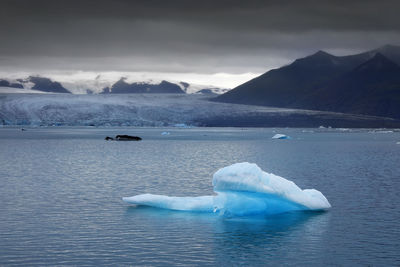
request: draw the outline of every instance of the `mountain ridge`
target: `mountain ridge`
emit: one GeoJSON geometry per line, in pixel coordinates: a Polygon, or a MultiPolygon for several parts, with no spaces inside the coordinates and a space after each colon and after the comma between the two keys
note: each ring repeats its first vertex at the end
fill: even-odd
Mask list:
{"type": "Polygon", "coordinates": [[[90,79],[78,81],[70,80],[65,81],[65,77],[61,82],[56,79],[37,75],[31,75],[26,78],[12,79],[0,78],[0,87],[8,87],[12,92],[12,88],[21,89],[31,90],[52,93],[64,93],[83,94],[134,93],[177,93],[218,95],[227,91],[228,89],[207,85],[196,84],[192,84],[181,81],[159,80],[161,81],[147,80],[149,79],[136,81],[126,77],[121,77],[117,80],[113,79],[109,80],[105,79],[98,81],[99,75],[94,79],[90,79]],[[115,91],[113,92],[112,87],[114,86],[115,91]]]}
{"type": "Polygon", "coordinates": [[[387,45],[367,52],[346,56],[335,56],[323,51],[319,51],[309,56],[295,60],[293,63],[267,72],[235,88],[228,92],[213,99],[218,102],[246,104],[277,107],[322,110],[381,116],[387,116],[400,119],[400,111],[395,108],[385,111],[384,107],[388,102],[392,106],[400,105],[400,90],[397,90],[397,81],[394,77],[400,77],[396,61],[400,59],[400,47],[387,45]],[[360,104],[356,108],[344,107],[340,93],[352,98],[361,96],[360,104]],[[363,89],[369,85],[363,81],[373,83],[374,90],[380,89],[379,96],[375,101],[372,97],[378,93],[362,95],[363,89]],[[396,73],[385,76],[388,68],[396,73]],[[344,93],[347,88],[355,94],[344,93]],[[374,77],[380,81],[371,81],[370,77],[374,77]],[[388,91],[388,97],[381,91],[388,91]],[[350,84],[359,82],[359,86],[350,84]],[[362,72],[366,65],[368,70],[362,72]],[[329,99],[323,94],[329,94],[329,99]],[[393,58],[388,58],[385,53],[393,58]],[[375,106],[375,111],[370,106],[375,106]],[[348,78],[350,74],[354,78],[348,78]],[[340,91],[337,87],[341,87],[340,91]]]}
{"type": "Polygon", "coordinates": [[[299,103],[298,107],[308,107],[306,108],[328,111],[332,111],[370,115],[399,118],[400,114],[400,66],[399,66],[378,52],[374,57],[357,67],[352,71],[333,81],[324,88],[317,92],[308,101],[310,105],[308,106],[303,103],[299,103]],[[324,101],[315,102],[316,98],[324,101]]]}
{"type": "Polygon", "coordinates": [[[176,84],[168,82],[164,80],[157,84],[140,83],[136,82],[132,83],[127,83],[124,77],[112,85],[111,89],[105,90],[103,89],[103,93],[125,94],[130,93],[176,93],[180,94],[185,93],[180,86],[176,84]]]}

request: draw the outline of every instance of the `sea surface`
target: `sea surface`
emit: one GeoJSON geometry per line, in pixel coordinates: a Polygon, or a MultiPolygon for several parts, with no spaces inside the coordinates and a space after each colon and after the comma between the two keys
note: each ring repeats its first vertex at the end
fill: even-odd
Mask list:
{"type": "Polygon", "coordinates": [[[0,128],[0,266],[68,265],[89,266],[107,265],[114,266],[203,266],[275,266],[279,265],[400,266],[400,143],[400,132],[383,130],[313,129],[169,128],[140,128],[50,127],[46,128],[0,128]],[[234,217],[226,218],[213,214],[176,211],[130,206],[122,201],[122,197],[146,193],[180,196],[213,195],[212,176],[218,169],[239,162],[257,163],[263,170],[292,180],[301,188],[314,188],[322,192],[333,206],[328,212],[296,212],[266,217],[248,218],[234,217]],[[105,141],[104,137],[118,134],[138,135],[144,139],[138,142],[105,141]],[[289,140],[276,140],[270,139],[277,132],[293,137],[289,140]]]}

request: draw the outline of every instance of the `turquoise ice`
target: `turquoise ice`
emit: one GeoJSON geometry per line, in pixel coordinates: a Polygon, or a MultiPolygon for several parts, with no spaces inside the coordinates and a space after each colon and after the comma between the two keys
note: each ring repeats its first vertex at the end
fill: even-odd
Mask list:
{"type": "Polygon", "coordinates": [[[256,164],[244,162],[234,164],[223,168],[219,170],[214,174],[212,183],[215,195],[211,196],[189,197],[178,197],[148,194],[143,194],[130,197],[124,197],[123,201],[136,205],[142,205],[174,210],[201,212],[212,212],[227,216],[239,216],[258,215],[262,214],[269,215],[293,211],[306,210],[326,210],[331,207],[330,203],[320,191],[313,189],[301,189],[295,183],[284,178],[261,170],[256,164]]]}

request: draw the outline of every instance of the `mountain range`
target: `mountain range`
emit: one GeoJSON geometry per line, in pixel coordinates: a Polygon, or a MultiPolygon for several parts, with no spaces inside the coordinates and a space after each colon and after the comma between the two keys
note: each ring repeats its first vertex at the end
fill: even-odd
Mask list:
{"type": "Polygon", "coordinates": [[[213,101],[276,107],[305,109],[351,113],[396,118],[400,118],[400,46],[387,45],[376,49],[355,55],[345,56],[337,56],[321,51],[307,57],[299,59],[288,65],[267,72],[215,98],[213,101]]]}
{"type": "MultiPolygon", "coordinates": [[[[127,83],[126,78],[122,78],[112,85],[111,89],[108,87],[103,89],[103,94],[112,93],[117,94],[140,93],[176,93],[180,94],[181,93],[185,93],[179,85],[164,80],[157,84],[150,84],[141,82],[127,83]]],[[[184,82],[183,85],[187,85],[184,82]]]]}
{"type": "MultiPolygon", "coordinates": [[[[61,83],[46,77],[36,76],[31,76],[21,79],[0,79],[0,87],[5,87],[9,89],[8,92],[12,92],[12,89],[29,89],[25,91],[29,93],[33,91],[51,93],[60,93],[97,94],[138,94],[154,93],[161,94],[192,94],[192,93],[208,95],[216,95],[226,92],[228,89],[214,87],[205,85],[191,84],[183,82],[168,81],[164,80],[157,82],[151,80],[149,81],[142,81],[128,82],[127,77],[122,77],[114,83],[112,80],[107,80],[100,83],[96,80],[77,81],[79,82],[70,81],[61,83]]],[[[17,92],[24,92],[24,90],[14,90],[17,92]]]]}
{"type": "Polygon", "coordinates": [[[149,81],[129,81],[127,77],[122,77],[117,80],[98,81],[99,75],[95,80],[82,82],[75,84],[71,81],[61,83],[45,77],[32,76],[22,79],[0,79],[0,87],[9,91],[60,93],[139,94],[151,93],[164,94],[178,94],[193,93],[213,95],[218,95],[213,101],[220,102],[275,107],[337,112],[355,114],[368,115],[400,119],[400,46],[387,45],[376,49],[358,54],[346,56],[335,56],[323,51],[319,51],[312,55],[296,60],[292,63],[277,69],[271,70],[231,90],[190,84],[185,82],[174,82],[163,80],[159,82],[149,81]]]}
{"type": "Polygon", "coordinates": [[[5,87],[21,89],[27,88],[27,89],[51,93],[71,93],[70,91],[65,88],[58,82],[52,81],[51,79],[43,77],[35,76],[29,76],[28,78],[24,79],[17,79],[15,82],[11,82],[5,79],[0,79],[0,85],[1,87],[5,87]]]}

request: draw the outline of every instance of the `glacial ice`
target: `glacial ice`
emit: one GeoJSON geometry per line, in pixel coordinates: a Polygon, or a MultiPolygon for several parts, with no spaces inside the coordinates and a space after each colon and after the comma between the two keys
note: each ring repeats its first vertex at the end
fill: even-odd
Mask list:
{"type": "Polygon", "coordinates": [[[274,139],[290,139],[290,137],[286,135],[282,134],[276,134],[271,138],[274,139]]]}
{"type": "Polygon", "coordinates": [[[149,206],[166,209],[186,211],[207,212],[213,212],[225,216],[269,215],[293,211],[304,210],[324,210],[329,209],[331,205],[322,193],[314,189],[308,189],[302,190],[294,183],[282,177],[269,173],[263,171],[255,164],[244,162],[235,164],[223,168],[219,170],[214,174],[212,182],[213,188],[216,195],[212,196],[188,197],[173,197],[160,195],[146,194],[138,195],[130,197],[124,197],[123,201],[132,204],[149,206]]]}
{"type": "Polygon", "coordinates": [[[129,197],[124,197],[123,200],[128,203],[132,204],[148,206],[159,208],[175,210],[188,211],[213,212],[213,196],[187,197],[173,197],[160,195],[146,194],[142,194],[137,196],[129,197]]]}
{"type": "MultiPolygon", "coordinates": [[[[301,126],[302,117],[311,123],[316,123],[326,119],[338,121],[356,121],[360,120],[360,115],[347,115],[327,112],[246,105],[233,105],[229,103],[223,103],[210,101],[210,96],[194,94],[94,94],[90,95],[43,93],[14,93],[18,92],[31,92],[27,89],[8,88],[5,92],[0,87],[0,125],[39,126],[98,126],[102,127],[119,126],[172,127],[181,128],[190,128],[198,126],[230,126],[237,127],[260,126],[271,127],[275,120],[284,117],[291,126],[301,126]]],[[[372,118],[361,119],[367,123],[372,118]]]]}
{"type": "Polygon", "coordinates": [[[266,117],[296,114],[301,113],[305,116],[315,116],[310,113],[316,112],[283,109],[277,108],[227,104],[209,101],[209,96],[190,94],[161,94],[129,94],[91,95],[51,94],[44,93],[36,94],[3,94],[0,87],[0,125],[60,126],[86,126],[90,125],[101,126],[132,126],[161,127],[170,126],[178,128],[190,128],[194,126],[207,126],[211,120],[214,124],[222,114],[229,114],[229,119],[233,122],[239,117],[253,116],[255,114],[266,117]]]}

